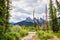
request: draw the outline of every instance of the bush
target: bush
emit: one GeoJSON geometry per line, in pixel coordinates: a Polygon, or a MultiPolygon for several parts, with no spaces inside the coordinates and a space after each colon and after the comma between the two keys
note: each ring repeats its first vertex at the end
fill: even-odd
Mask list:
{"type": "Polygon", "coordinates": [[[7,32],[6,35],[6,40],[15,40],[20,38],[20,34],[17,32],[7,32]]]}
{"type": "Polygon", "coordinates": [[[55,36],[59,37],[60,39],[60,32],[55,33],[54,31],[55,36]]]}
{"type": "Polygon", "coordinates": [[[42,31],[37,31],[37,35],[41,40],[45,40],[49,39],[53,37],[53,35],[51,31],[46,32],[41,30],[42,31]]]}
{"type": "Polygon", "coordinates": [[[28,35],[28,31],[24,29],[25,30],[20,30],[20,34],[22,38],[23,37],[27,35],[28,35]]]}
{"type": "Polygon", "coordinates": [[[53,32],[49,30],[50,31],[45,32],[47,31],[40,30],[40,29],[36,31],[37,30],[33,27],[29,27],[21,26],[23,27],[19,26],[14,26],[10,27],[8,32],[6,34],[6,39],[9,40],[14,40],[19,39],[29,34],[27,33],[31,31],[37,32],[36,33],[37,35],[35,36],[38,36],[41,40],[45,40],[49,39],[53,37],[53,32]]]}
{"type": "Polygon", "coordinates": [[[0,40],[4,40],[4,30],[5,26],[0,26],[0,40]]]}
{"type": "Polygon", "coordinates": [[[28,30],[23,28],[19,26],[11,26],[13,27],[9,27],[9,29],[5,36],[6,36],[6,40],[18,40],[23,37],[27,35],[28,34],[28,30]]]}

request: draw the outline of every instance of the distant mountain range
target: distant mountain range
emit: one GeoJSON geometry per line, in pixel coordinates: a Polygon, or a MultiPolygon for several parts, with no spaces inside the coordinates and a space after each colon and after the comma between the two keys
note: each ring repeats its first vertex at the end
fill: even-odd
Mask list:
{"type": "Polygon", "coordinates": [[[34,19],[29,18],[31,17],[27,17],[26,20],[21,21],[16,23],[11,23],[11,24],[23,26],[22,25],[32,26],[34,23],[41,25],[43,24],[43,19],[42,18],[38,19],[34,18],[34,19]]]}

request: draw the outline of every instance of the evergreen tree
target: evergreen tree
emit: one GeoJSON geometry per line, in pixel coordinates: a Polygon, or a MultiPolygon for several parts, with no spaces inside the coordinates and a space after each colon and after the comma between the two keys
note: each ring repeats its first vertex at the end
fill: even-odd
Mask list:
{"type": "Polygon", "coordinates": [[[10,4],[10,0],[6,0],[6,9],[5,20],[5,33],[9,27],[9,18],[10,14],[9,16],[10,4]]]}
{"type": "Polygon", "coordinates": [[[53,32],[57,32],[59,29],[58,30],[58,26],[57,23],[58,25],[57,20],[56,13],[56,9],[57,8],[53,7],[52,2],[52,0],[50,0],[50,10],[49,14],[51,19],[51,24],[53,32]]]}
{"type": "Polygon", "coordinates": [[[57,11],[55,7],[53,7],[54,19],[53,20],[54,24],[54,28],[55,32],[58,32],[59,30],[58,22],[57,15],[56,16],[57,11]]]}
{"type": "Polygon", "coordinates": [[[9,0],[0,0],[0,40],[4,40],[4,36],[9,26],[9,7],[10,9],[9,4],[9,0]]]}
{"type": "Polygon", "coordinates": [[[5,24],[5,20],[6,8],[6,3],[5,5],[6,1],[7,0],[0,0],[0,40],[3,40],[4,38],[4,34],[5,24]]]}
{"type": "Polygon", "coordinates": [[[50,0],[49,9],[49,14],[51,21],[51,27],[53,24],[52,23],[53,15],[53,11],[52,0],[50,0]]]}

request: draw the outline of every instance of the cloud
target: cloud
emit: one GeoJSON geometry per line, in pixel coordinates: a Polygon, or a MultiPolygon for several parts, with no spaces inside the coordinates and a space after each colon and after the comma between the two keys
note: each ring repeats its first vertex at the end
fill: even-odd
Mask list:
{"type": "Polygon", "coordinates": [[[31,13],[27,11],[22,8],[17,8],[16,7],[15,12],[19,12],[28,14],[32,14],[31,13]]]}
{"type": "Polygon", "coordinates": [[[41,7],[43,6],[41,6],[35,9],[36,13],[40,14],[45,12],[45,6],[41,7]]]}
{"type": "Polygon", "coordinates": [[[13,3],[13,1],[17,1],[17,2],[22,0],[11,0],[13,3]]]}
{"type": "Polygon", "coordinates": [[[33,6],[31,7],[35,6],[38,1],[39,0],[26,0],[25,3],[27,3],[27,6],[33,6]]]}
{"type": "Polygon", "coordinates": [[[40,15],[44,15],[45,11],[45,4],[48,3],[48,0],[12,0],[12,5],[11,3],[12,7],[12,10],[10,12],[11,15],[9,23],[10,22],[18,22],[24,20],[28,17],[29,17],[33,18],[32,14],[33,16],[33,9],[35,9],[35,17],[43,17],[40,15]]]}
{"type": "Polygon", "coordinates": [[[38,1],[36,0],[26,0],[26,3],[36,3],[38,1]]]}

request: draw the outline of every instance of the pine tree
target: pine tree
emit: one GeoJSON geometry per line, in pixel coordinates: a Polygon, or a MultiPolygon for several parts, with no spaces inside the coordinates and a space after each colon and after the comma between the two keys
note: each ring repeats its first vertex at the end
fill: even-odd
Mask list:
{"type": "Polygon", "coordinates": [[[10,13],[9,15],[10,5],[10,0],[6,0],[6,9],[5,20],[5,33],[9,27],[9,19],[10,13]]]}
{"type": "Polygon", "coordinates": [[[51,24],[53,32],[58,32],[59,29],[57,23],[58,25],[57,20],[56,13],[56,9],[57,8],[53,7],[52,2],[52,0],[50,0],[50,13],[49,13],[51,20],[51,24]]]}
{"type": "Polygon", "coordinates": [[[59,30],[58,22],[57,15],[56,16],[57,11],[56,7],[53,7],[54,19],[53,21],[55,26],[54,28],[55,32],[58,32],[59,30]]]}
{"type": "Polygon", "coordinates": [[[9,26],[9,7],[10,9],[9,4],[9,0],[0,0],[0,40],[4,40],[4,36],[9,26]]]}
{"type": "Polygon", "coordinates": [[[50,0],[49,9],[49,14],[51,21],[51,27],[53,25],[52,21],[53,17],[53,11],[52,0],[50,0]]]}
{"type": "Polygon", "coordinates": [[[4,34],[5,24],[5,20],[6,8],[6,3],[5,5],[6,1],[7,0],[0,0],[0,40],[3,40],[4,38],[4,34]]]}

